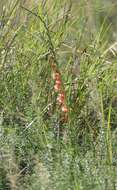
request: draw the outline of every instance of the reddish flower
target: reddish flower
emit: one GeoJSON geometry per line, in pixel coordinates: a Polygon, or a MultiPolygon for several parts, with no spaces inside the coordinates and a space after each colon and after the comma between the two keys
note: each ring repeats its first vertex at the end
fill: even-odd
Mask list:
{"type": "Polygon", "coordinates": [[[65,104],[64,106],[63,104],[62,108],[61,108],[64,113],[67,113],[68,111],[68,109],[65,104]]]}
{"type": "Polygon", "coordinates": [[[56,84],[55,83],[54,88],[57,93],[59,91],[61,86],[59,85],[61,84],[56,84]]]}
{"type": "MultiPolygon", "coordinates": [[[[57,91],[58,93],[57,102],[58,102],[61,108],[62,112],[67,113],[68,111],[68,109],[66,105],[65,104],[65,94],[62,87],[62,83],[61,76],[59,72],[58,70],[57,72],[57,68],[55,64],[52,64],[53,72],[53,78],[55,81],[54,89],[56,93],[57,91]]],[[[64,116],[67,116],[65,113],[64,116]]]]}
{"type": "Polygon", "coordinates": [[[65,97],[63,93],[62,93],[58,95],[57,100],[60,104],[63,104],[65,99],[65,97]]]}
{"type": "Polygon", "coordinates": [[[61,80],[56,80],[56,84],[61,85],[61,80]]]}

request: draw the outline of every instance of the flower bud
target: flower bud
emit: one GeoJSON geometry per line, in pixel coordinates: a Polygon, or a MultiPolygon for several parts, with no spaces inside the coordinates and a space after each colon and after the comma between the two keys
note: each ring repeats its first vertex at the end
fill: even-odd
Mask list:
{"type": "Polygon", "coordinates": [[[53,79],[56,80],[60,80],[60,75],[57,71],[56,73],[53,73],[53,79]]]}

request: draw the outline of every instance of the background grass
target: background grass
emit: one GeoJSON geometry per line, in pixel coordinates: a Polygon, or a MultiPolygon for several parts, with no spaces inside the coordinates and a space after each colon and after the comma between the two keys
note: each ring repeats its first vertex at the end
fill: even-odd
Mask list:
{"type": "Polygon", "coordinates": [[[88,2],[84,0],[74,1],[62,0],[34,1],[21,1],[11,0],[7,1],[3,0],[0,5],[0,190],[62,190],[117,190],[117,130],[116,126],[117,120],[117,100],[116,96],[117,52],[117,27],[116,22],[117,16],[116,11],[117,5],[115,1],[105,0],[89,0],[88,2]],[[53,57],[61,74],[63,86],[66,96],[66,102],[69,110],[67,122],[65,122],[63,113],[58,105],[56,100],[57,94],[54,90],[54,81],[52,77],[51,57],[53,57]]]}

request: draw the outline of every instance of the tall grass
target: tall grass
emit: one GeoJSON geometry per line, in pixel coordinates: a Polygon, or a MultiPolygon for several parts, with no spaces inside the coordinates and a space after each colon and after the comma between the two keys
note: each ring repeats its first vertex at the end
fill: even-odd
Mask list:
{"type": "Polygon", "coordinates": [[[57,0],[40,1],[32,4],[25,1],[2,1],[0,9],[0,190],[44,190],[48,189],[53,190],[95,190],[117,190],[117,145],[116,141],[117,135],[116,122],[117,124],[116,107],[117,103],[116,92],[116,76],[117,72],[116,67],[116,55],[117,51],[116,46],[116,29],[115,22],[116,14],[113,14],[116,5],[108,1],[91,0],[87,2],[84,0],[79,1],[57,0]],[[57,80],[52,79],[55,71],[59,72],[62,91],[65,97],[64,103],[67,107],[67,111],[64,111],[59,103],[60,91],[56,91],[54,87],[57,80]]]}

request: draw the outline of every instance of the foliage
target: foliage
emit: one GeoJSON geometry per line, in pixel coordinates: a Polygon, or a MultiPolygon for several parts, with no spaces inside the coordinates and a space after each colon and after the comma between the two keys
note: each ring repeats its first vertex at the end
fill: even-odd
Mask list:
{"type": "Polygon", "coordinates": [[[117,136],[117,128],[116,130],[117,116],[116,78],[117,70],[116,57],[117,51],[115,18],[117,17],[114,11],[117,4],[108,1],[92,0],[88,1],[82,0],[77,1],[57,0],[40,1],[35,4],[22,1],[3,1],[0,8],[0,190],[50,190],[86,190],[94,190],[117,189],[117,144],[116,140],[117,136]],[[61,84],[62,93],[65,96],[64,101],[67,106],[65,113],[61,109],[57,96],[60,98],[60,94],[54,90],[55,83],[59,80],[54,81],[53,76],[53,66],[60,75],[59,81],[61,84]]]}

